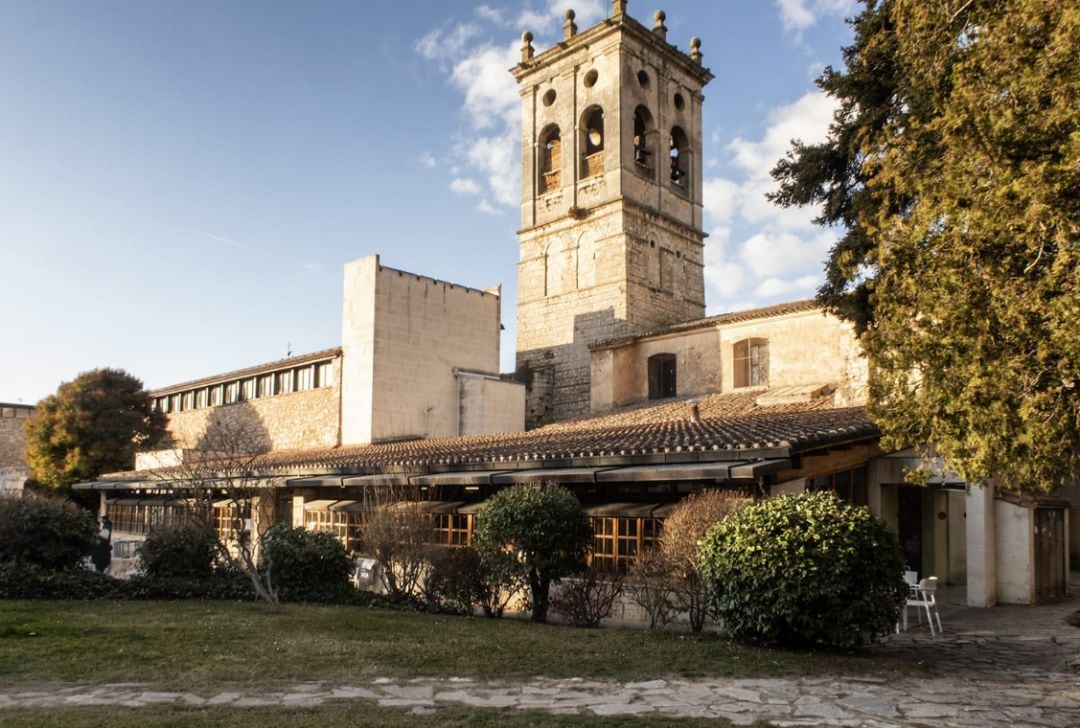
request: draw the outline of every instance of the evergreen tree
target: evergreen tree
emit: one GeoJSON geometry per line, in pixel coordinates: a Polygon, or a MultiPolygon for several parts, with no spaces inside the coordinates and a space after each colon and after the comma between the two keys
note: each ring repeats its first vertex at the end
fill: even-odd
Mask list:
{"type": "Polygon", "coordinates": [[[819,298],[826,307],[854,323],[870,363],[870,411],[885,434],[885,447],[899,448],[929,442],[944,458],[947,466],[972,482],[995,476],[1007,486],[1049,490],[1080,470],[1080,283],[1078,276],[1080,217],[1080,54],[1080,5],[1039,0],[942,0],[865,0],[865,10],[853,20],[856,40],[844,52],[844,70],[827,69],[817,84],[840,102],[827,141],[819,145],[796,145],[772,172],[781,185],[773,200],[784,206],[821,204],[820,224],[841,226],[846,232],[831,252],[819,298]]]}
{"type": "Polygon", "coordinates": [[[153,408],[151,399],[140,380],[121,370],[97,369],[80,375],[73,381],[62,384],[56,393],[40,401],[24,426],[27,445],[27,458],[34,479],[42,485],[60,490],[76,482],[91,480],[104,473],[131,469],[134,464],[134,454],[138,447],[157,443],[165,434],[165,417],[153,408]]]}

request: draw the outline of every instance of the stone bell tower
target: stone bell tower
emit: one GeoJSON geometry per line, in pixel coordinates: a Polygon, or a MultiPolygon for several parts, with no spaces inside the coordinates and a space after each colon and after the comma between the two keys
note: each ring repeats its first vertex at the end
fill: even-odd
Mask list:
{"type": "Polygon", "coordinates": [[[587,413],[590,399],[589,345],[704,316],[701,89],[714,77],[703,65],[699,39],[692,38],[688,55],[668,42],[664,12],[656,11],[653,29],[648,28],[626,14],[626,0],[614,0],[611,16],[579,33],[572,11],[567,11],[563,41],[536,55],[530,33],[524,33],[521,62],[513,69],[522,101],[522,221],[520,244],[517,337],[517,376],[528,385],[526,421],[529,428],[587,413]]]}

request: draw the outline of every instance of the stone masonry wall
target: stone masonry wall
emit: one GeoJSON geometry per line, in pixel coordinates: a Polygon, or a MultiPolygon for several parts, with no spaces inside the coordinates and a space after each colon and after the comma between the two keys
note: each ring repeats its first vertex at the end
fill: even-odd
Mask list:
{"type": "Polygon", "coordinates": [[[631,18],[620,17],[617,22],[598,24],[515,69],[522,101],[522,225],[520,241],[517,359],[518,376],[527,386],[526,427],[586,414],[590,400],[590,344],[704,316],[703,246],[701,192],[701,88],[712,75],[631,18]],[[690,137],[686,157],[689,173],[679,185],[671,180],[668,141],[676,125],[690,137]],[[647,115],[648,165],[641,165],[635,146],[635,114],[639,108],[647,115]],[[557,128],[561,152],[552,174],[544,174],[545,145],[557,128]],[[594,112],[603,112],[598,126],[594,112]]]}
{"type": "Polygon", "coordinates": [[[167,414],[167,426],[176,447],[183,449],[199,449],[211,416],[242,433],[245,440],[257,451],[309,448],[333,447],[339,443],[339,402],[340,398],[339,377],[340,359],[335,359],[332,366],[333,386],[326,387],[211,407],[167,414]]]}
{"type": "Polygon", "coordinates": [[[794,386],[831,383],[837,386],[837,404],[841,406],[865,404],[867,367],[851,327],[834,316],[824,315],[819,311],[802,312],[645,338],[623,345],[600,349],[592,353],[590,372],[592,409],[597,412],[648,398],[648,358],[657,354],[674,354],[676,358],[677,397],[685,397],[718,392],[728,392],[734,390],[733,355],[735,343],[747,338],[765,338],[768,342],[768,381],[770,387],[794,386]]]}
{"type": "Polygon", "coordinates": [[[459,392],[455,370],[498,376],[499,363],[500,321],[500,295],[494,290],[482,291],[380,266],[376,278],[374,307],[371,441],[416,436],[428,438],[457,435],[459,428],[459,392]]]}
{"type": "Polygon", "coordinates": [[[0,478],[6,472],[13,480],[17,475],[20,479],[25,477],[28,470],[25,457],[25,451],[26,445],[23,433],[23,425],[34,409],[30,406],[14,404],[0,404],[0,478]]]}

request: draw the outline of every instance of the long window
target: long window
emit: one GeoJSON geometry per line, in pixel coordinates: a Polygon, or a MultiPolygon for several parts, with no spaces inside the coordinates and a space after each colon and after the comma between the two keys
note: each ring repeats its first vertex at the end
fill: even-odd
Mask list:
{"type": "Polygon", "coordinates": [[[735,343],[733,349],[733,359],[734,387],[738,388],[758,386],[767,386],[769,377],[768,341],[762,338],[748,338],[735,343]]]}
{"type": "Polygon", "coordinates": [[[540,162],[539,190],[541,194],[557,190],[561,187],[561,177],[562,155],[560,129],[556,126],[551,126],[542,134],[539,148],[540,162]]]}
{"type": "Polygon", "coordinates": [[[662,520],[653,518],[597,517],[591,519],[594,535],[593,548],[590,565],[593,570],[611,573],[625,573],[641,554],[655,547],[662,528],[662,520]]]}

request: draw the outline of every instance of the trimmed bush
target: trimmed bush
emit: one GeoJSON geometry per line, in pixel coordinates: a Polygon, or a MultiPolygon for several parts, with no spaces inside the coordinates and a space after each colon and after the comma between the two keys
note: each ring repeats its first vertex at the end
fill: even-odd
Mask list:
{"type": "Polygon", "coordinates": [[[35,565],[6,563],[0,565],[0,599],[33,599],[86,600],[119,598],[124,583],[92,570],[77,568],[57,570],[35,565]]]}
{"type": "Polygon", "coordinates": [[[768,499],[747,507],[710,529],[701,547],[701,568],[710,590],[710,605],[733,637],[786,646],[825,645],[851,647],[867,644],[893,629],[908,589],[902,577],[905,564],[896,536],[866,508],[852,506],[828,493],[805,493],[768,499]]]}
{"type": "Polygon", "coordinates": [[[150,531],[138,550],[139,563],[146,576],[161,578],[206,579],[213,575],[218,549],[217,537],[213,530],[201,524],[189,523],[176,526],[156,528],[150,531]]]}
{"type": "Polygon", "coordinates": [[[0,497],[0,564],[31,565],[54,570],[72,569],[78,565],[84,556],[89,554],[96,543],[96,528],[91,514],[66,500],[53,496],[26,493],[19,497],[0,497]]]}
{"type": "Polygon", "coordinates": [[[484,560],[509,566],[529,586],[529,602],[534,622],[546,622],[551,583],[584,567],[585,557],[592,543],[593,532],[577,498],[569,491],[559,486],[519,485],[498,492],[488,501],[477,517],[475,545],[484,560]],[[500,556],[510,552],[516,558],[508,563],[500,556]]]}
{"type": "Polygon", "coordinates": [[[471,615],[481,600],[484,582],[483,566],[479,555],[474,549],[467,547],[432,547],[428,554],[426,572],[422,581],[422,596],[426,608],[432,611],[471,615]]]}
{"type": "Polygon", "coordinates": [[[280,523],[268,530],[263,539],[260,569],[269,570],[270,580],[281,601],[341,602],[352,589],[349,578],[353,563],[341,543],[330,534],[314,532],[301,528],[291,528],[280,523]]]}

